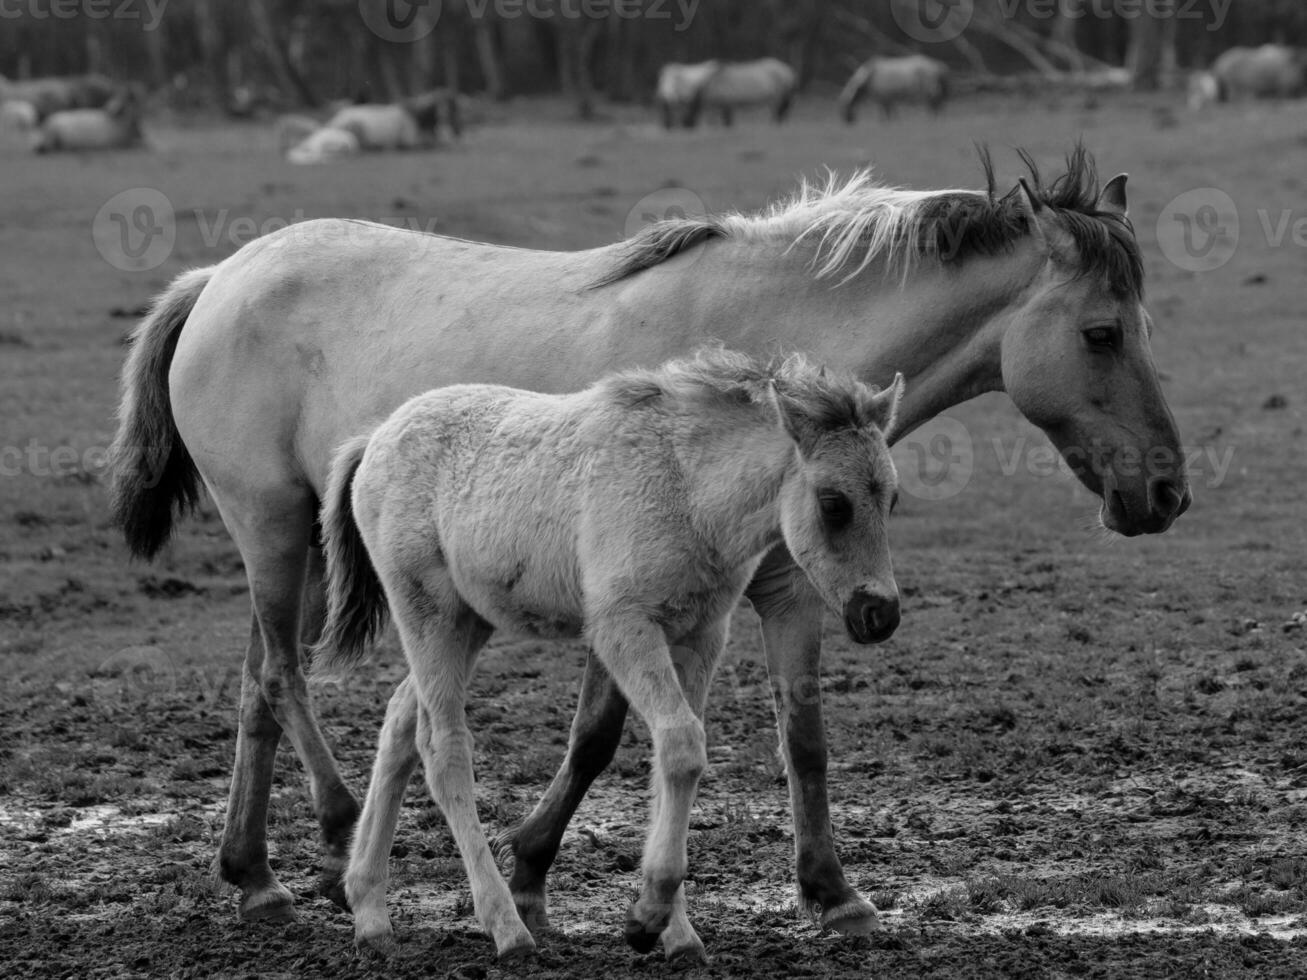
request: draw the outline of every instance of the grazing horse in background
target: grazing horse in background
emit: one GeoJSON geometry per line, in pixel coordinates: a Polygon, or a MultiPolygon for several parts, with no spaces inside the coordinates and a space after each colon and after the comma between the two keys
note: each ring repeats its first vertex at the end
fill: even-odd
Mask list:
{"type": "Polygon", "coordinates": [[[762,105],[770,107],[775,122],[782,123],[790,110],[797,87],[797,76],[790,66],[774,58],[734,63],[714,60],[694,65],[668,64],[659,72],[658,99],[662,107],[664,125],[670,129],[678,119],[685,128],[694,128],[703,109],[717,110],[724,125],[732,125],[736,109],[762,105]]]}
{"type": "Polygon", "coordinates": [[[35,110],[40,121],[56,112],[68,110],[102,108],[122,93],[124,88],[103,75],[88,74],[75,76],[58,76],[12,81],[0,76],[0,102],[18,101],[30,104],[35,110]]]}
{"type": "Polygon", "coordinates": [[[1197,109],[1212,102],[1240,101],[1253,98],[1290,98],[1302,95],[1307,88],[1307,52],[1279,44],[1268,44],[1257,48],[1237,47],[1228,50],[1219,56],[1208,71],[1197,74],[1190,79],[1189,99],[1191,108],[1197,109]]]}
{"type": "MultiPolygon", "coordinates": [[[[291,920],[294,899],[267,862],[266,818],[275,754],[284,733],[305,766],[325,847],[323,887],[336,896],[357,808],[321,731],[302,667],[302,642],[316,639],[322,616],[322,557],[314,527],[335,449],[420,392],[451,383],[493,383],[544,392],[571,391],[613,370],[681,355],[711,339],[756,355],[791,349],[885,385],[891,365],[909,378],[892,439],[979,393],[1005,390],[1023,414],[1047,433],[1082,483],[1102,498],[1101,521],[1122,535],[1164,532],[1191,502],[1179,435],[1160,387],[1150,346],[1151,321],[1142,304],[1143,263],[1127,212],[1124,174],[1100,189],[1091,157],[1078,146],[1060,177],[1047,185],[1036,174],[1000,195],[987,155],[982,190],[911,191],[878,186],[867,174],[802,190],[762,214],[664,221],[627,242],[581,252],[547,252],[480,244],[354,221],[315,220],[257,239],[218,264],[179,275],[137,329],[123,376],[120,426],[110,453],[112,510],[134,554],[151,558],[168,542],[176,519],[207,489],[244,559],[252,600],[233,777],[217,867],[241,892],[242,918],[291,920]]],[[[759,616],[794,811],[799,902],[830,929],[862,933],[877,927],[876,910],[844,879],[827,803],[824,725],[812,684],[819,675],[823,603],[784,548],[774,550],[745,591],[759,616]]],[[[511,888],[528,924],[545,924],[545,878],[571,814],[620,741],[627,703],[597,661],[590,659],[564,763],[541,803],[508,842],[515,856],[511,888]]]]}
{"type": "Polygon", "coordinates": [[[856,70],[842,91],[838,102],[843,119],[850,124],[855,123],[857,105],[868,95],[879,105],[885,118],[892,118],[900,102],[924,102],[935,114],[942,110],[948,96],[949,67],[941,61],[922,55],[889,58],[873,57],[856,70]]]}
{"type": "Polygon", "coordinates": [[[35,153],[66,151],[91,151],[128,148],[144,144],[144,135],[141,128],[141,108],[136,95],[129,91],[123,91],[102,108],[60,110],[50,115],[40,124],[33,146],[35,153]]]}
{"type": "MultiPolygon", "coordinates": [[[[647,953],[670,922],[673,905],[683,911],[689,814],[707,758],[702,718],[714,668],[726,642],[732,612],[765,555],[782,542],[820,596],[858,644],[888,640],[900,621],[886,529],[898,482],[885,437],[902,390],[902,376],[885,392],[818,370],[798,354],[772,367],[741,354],[717,350],[658,368],[617,374],[576,395],[544,395],[490,385],[454,385],[411,399],[374,432],[346,444],[333,464],[323,511],[329,605],[318,653],[327,672],[356,664],[391,607],[411,672],[391,699],[344,883],[359,943],[388,951],[394,939],[385,904],[389,856],[406,787],[420,757],[431,793],[445,815],[468,872],[476,914],[504,958],[536,948],[491,853],[476,811],[472,747],[464,709],[475,659],[495,629],[546,639],[587,637],[599,662],[652,732],[655,753],[651,823],[643,861],[643,890],[627,914],[626,940],[647,953]]],[[[668,958],[706,961],[704,948],[692,930],[668,937],[668,958]]]]}

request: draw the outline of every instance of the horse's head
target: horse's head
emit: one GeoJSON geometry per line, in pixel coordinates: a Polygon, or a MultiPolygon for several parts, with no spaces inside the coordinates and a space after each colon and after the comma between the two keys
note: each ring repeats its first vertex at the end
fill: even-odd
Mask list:
{"type": "Polygon", "coordinates": [[[791,467],[781,494],[781,526],[787,548],[830,608],[842,616],[849,636],[859,644],[888,640],[899,624],[899,595],[893,572],[887,534],[888,517],[896,499],[898,480],[884,433],[892,425],[904,384],[901,375],[883,392],[848,379],[831,381],[823,374],[816,380],[787,385],[783,377],[775,389],[774,403],[783,429],[794,443],[797,465],[791,467]]]}
{"type": "Polygon", "coordinates": [[[1013,205],[1023,210],[1027,225],[1046,261],[1005,323],[1000,344],[1003,385],[1023,414],[1047,433],[1080,481],[1103,500],[1100,518],[1107,528],[1125,535],[1163,532],[1189,507],[1191,497],[1178,430],[1160,387],[1150,345],[1151,319],[1142,304],[1142,263],[1127,213],[1125,174],[1112,179],[1096,198],[1084,198],[1088,172],[1075,179],[1074,172],[1065,179],[1081,184],[1034,191],[1023,181],[1014,193],[1013,205]]]}

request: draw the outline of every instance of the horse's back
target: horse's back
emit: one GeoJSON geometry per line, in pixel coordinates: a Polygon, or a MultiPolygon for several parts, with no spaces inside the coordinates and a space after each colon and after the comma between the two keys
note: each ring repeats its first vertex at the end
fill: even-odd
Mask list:
{"type": "Polygon", "coordinates": [[[326,124],[325,128],[352,132],[364,149],[375,149],[410,148],[417,145],[419,136],[416,120],[403,106],[389,104],[365,104],[348,106],[338,110],[326,124]]]}
{"type": "Polygon", "coordinates": [[[705,100],[713,104],[745,104],[768,101],[789,93],[796,85],[796,75],[790,66],[776,58],[765,58],[754,61],[726,64],[709,78],[704,88],[705,100]]]}

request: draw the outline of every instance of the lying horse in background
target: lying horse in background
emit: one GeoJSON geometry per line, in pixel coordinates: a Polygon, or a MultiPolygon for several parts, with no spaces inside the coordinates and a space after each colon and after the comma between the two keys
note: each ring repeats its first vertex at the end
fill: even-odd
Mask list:
{"type": "MultiPolygon", "coordinates": [[[[652,732],[655,756],[650,826],[643,862],[643,889],[627,915],[626,939],[639,952],[650,951],[679,908],[684,923],[689,815],[708,756],[702,719],[715,666],[725,645],[732,614],[765,554],[782,541],[823,600],[859,644],[887,640],[899,624],[899,600],[887,543],[887,525],[898,482],[885,437],[903,388],[901,375],[887,392],[818,369],[798,355],[772,367],[743,355],[717,349],[652,370],[618,373],[575,395],[544,395],[491,385],[454,385],[407,401],[371,435],[348,442],[334,461],[322,515],[330,606],[314,665],[332,673],[359,663],[390,606],[411,672],[392,696],[343,885],[360,943],[387,952],[395,940],[385,905],[389,859],[405,790],[419,759],[465,863],[477,916],[503,959],[531,952],[536,946],[496,865],[476,811],[472,743],[464,709],[477,655],[496,629],[546,639],[587,637],[598,660],[652,732]]],[[[666,937],[667,958],[704,963],[705,949],[691,928],[666,937]]]]}
{"type": "Polygon", "coordinates": [[[1279,44],[1268,44],[1257,48],[1237,47],[1229,49],[1217,58],[1208,71],[1196,74],[1190,79],[1189,100],[1191,108],[1197,109],[1213,102],[1240,101],[1253,98],[1290,98],[1302,95],[1307,91],[1307,52],[1279,44]]]}
{"type": "Polygon", "coordinates": [[[435,143],[442,112],[452,135],[459,135],[461,131],[456,99],[448,90],[440,89],[387,104],[359,103],[339,108],[324,125],[329,128],[351,131],[356,136],[363,150],[411,149],[435,143]]]}
{"type": "Polygon", "coordinates": [[[694,65],[668,64],[660,71],[657,98],[662,108],[664,126],[670,129],[678,122],[686,128],[694,128],[703,109],[717,110],[724,125],[732,126],[735,110],[755,106],[768,106],[776,123],[782,122],[790,110],[797,87],[797,76],[790,66],[773,57],[753,61],[733,63],[714,60],[694,65]]]}
{"type": "MultiPolygon", "coordinates": [[[[354,221],[315,221],[260,237],[220,263],[178,276],[134,333],[109,468],[113,514],[134,554],[151,558],[167,543],[177,519],[206,487],[245,562],[252,600],[231,790],[216,864],[225,880],[239,887],[242,919],[293,920],[294,898],[268,863],[266,819],[276,751],[284,735],[304,764],[324,845],[323,889],[336,896],[358,808],[324,737],[302,667],[302,642],[316,640],[322,618],[322,556],[314,529],[335,449],[415,395],[441,385],[479,381],[545,392],[571,391],[612,371],[683,355],[712,338],[756,356],[792,349],[885,385],[891,364],[909,379],[891,441],[958,403],[990,391],[1007,391],[1020,411],[1049,435],[1081,482],[1100,498],[1103,525],[1124,535],[1164,532],[1191,503],[1184,454],[1156,372],[1143,296],[1144,263],[1127,214],[1124,174],[1100,189],[1091,157],[1078,147],[1058,180],[1046,185],[1036,173],[1001,194],[987,156],[980,190],[917,191],[880,186],[867,175],[802,190],[760,214],[674,220],[657,224],[627,242],[579,252],[550,252],[481,244],[354,221]]],[[[818,685],[824,604],[782,546],[766,558],[745,593],[759,615],[793,808],[799,907],[819,911],[822,927],[859,934],[877,928],[877,912],[844,877],[829,814],[825,734],[818,685]]],[[[597,660],[590,661],[563,766],[534,812],[505,841],[515,857],[510,890],[528,925],[547,925],[545,878],[573,811],[621,742],[627,702],[597,660]]]]}
{"type": "MultiPolygon", "coordinates": [[[[313,129],[288,148],[282,150],[288,162],[299,165],[312,165],[330,163],[358,155],[362,149],[359,139],[352,130],[325,126],[313,129]]],[[[288,130],[288,122],[282,130],[283,136],[288,130]]]]}
{"type": "Polygon", "coordinates": [[[856,121],[856,106],[869,95],[880,107],[884,118],[892,118],[900,102],[924,102],[932,112],[940,112],[948,97],[949,67],[942,62],[922,54],[891,58],[873,57],[856,70],[840,94],[838,102],[843,119],[850,124],[856,121]]]}
{"type": "Polygon", "coordinates": [[[105,76],[97,74],[57,76],[12,81],[0,76],[0,102],[18,101],[30,104],[37,114],[37,123],[56,112],[67,110],[103,108],[123,92],[123,87],[105,76]]]}
{"type": "Polygon", "coordinates": [[[67,151],[93,151],[128,148],[144,144],[144,137],[141,127],[141,107],[137,95],[129,90],[123,90],[102,108],[71,109],[58,111],[47,117],[39,126],[33,146],[36,153],[67,151]]]}

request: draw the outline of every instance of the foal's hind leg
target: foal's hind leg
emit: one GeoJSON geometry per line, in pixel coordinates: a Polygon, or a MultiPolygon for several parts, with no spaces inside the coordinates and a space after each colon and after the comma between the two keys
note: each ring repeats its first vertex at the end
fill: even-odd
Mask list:
{"type": "Polygon", "coordinates": [[[800,907],[810,911],[820,908],[822,927],[849,934],[865,934],[881,928],[876,911],[847,881],[835,851],[826,786],[827,753],[820,697],[820,637],[823,603],[783,547],[769,555],[745,593],[762,619],[763,640],[789,782],[796,838],[796,857],[800,907]]]}
{"type": "MultiPolygon", "coordinates": [[[[292,896],[276,879],[267,863],[266,816],[276,750],[284,730],[306,768],[318,818],[327,842],[342,845],[358,815],[357,803],[344,785],[317,723],[301,664],[300,613],[314,503],[311,497],[295,491],[280,498],[264,493],[255,513],[236,505],[239,495],[227,495],[211,485],[212,494],[244,559],[254,608],[254,622],[244,669],[237,746],[226,824],[217,861],[222,876],[242,890],[241,915],[243,919],[286,920],[294,917],[292,896]]],[[[336,856],[338,875],[343,856],[343,845],[336,856]]]]}
{"type": "Polygon", "coordinates": [[[343,882],[343,893],[354,916],[356,943],[387,953],[393,945],[393,934],[386,908],[389,860],[404,793],[410,778],[419,761],[416,739],[419,711],[417,692],[410,674],[403,680],[392,696],[388,706],[362,814],[359,821],[343,882]]]}
{"type": "Polygon", "coordinates": [[[556,856],[567,825],[593,781],[610,763],[619,745],[628,704],[598,658],[591,652],[587,658],[578,707],[572,724],[570,741],[563,763],[541,800],[519,827],[500,836],[493,845],[498,854],[511,845],[514,859],[510,886],[519,914],[531,930],[537,933],[548,928],[546,901],[546,875],[556,856]]]}

